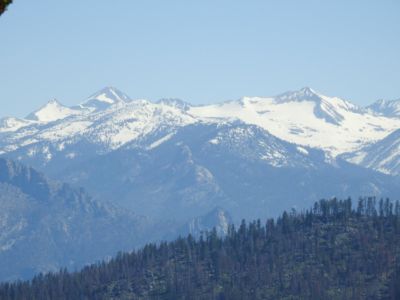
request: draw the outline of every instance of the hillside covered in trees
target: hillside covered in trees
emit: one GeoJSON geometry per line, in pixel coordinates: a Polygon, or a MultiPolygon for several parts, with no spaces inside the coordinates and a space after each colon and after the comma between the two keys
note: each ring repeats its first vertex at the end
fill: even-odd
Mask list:
{"type": "Polygon", "coordinates": [[[351,200],[322,200],[316,203],[312,209],[302,212],[285,212],[276,220],[270,219],[265,224],[259,221],[248,223],[244,222],[237,228],[231,226],[226,237],[219,237],[215,230],[205,234],[197,240],[190,236],[159,244],[149,244],[140,250],[130,253],[122,253],[110,261],[89,266],[74,274],[62,269],[59,273],[36,276],[32,281],[1,284],[0,289],[0,299],[400,299],[400,204],[370,198],[361,200],[352,208],[351,200]]]}

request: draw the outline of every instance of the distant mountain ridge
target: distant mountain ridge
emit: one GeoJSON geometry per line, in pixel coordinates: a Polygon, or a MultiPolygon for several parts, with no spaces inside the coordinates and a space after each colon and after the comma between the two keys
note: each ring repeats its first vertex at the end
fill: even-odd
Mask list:
{"type": "Polygon", "coordinates": [[[29,277],[40,272],[56,271],[63,267],[74,269],[115,254],[122,249],[130,250],[146,241],[144,234],[148,221],[144,218],[116,208],[111,205],[94,201],[81,189],[74,189],[67,185],[48,181],[42,174],[31,168],[0,158],[0,265],[0,280],[12,280],[29,277]]]}
{"type": "Polygon", "coordinates": [[[369,110],[382,115],[389,117],[394,117],[399,118],[400,116],[400,99],[392,100],[388,100],[380,99],[366,108],[369,109],[369,110]]]}
{"type": "Polygon", "coordinates": [[[208,105],[195,106],[178,99],[165,99],[155,102],[144,100],[133,100],[127,95],[113,87],[108,87],[94,94],[78,106],[66,107],[55,101],[50,102],[40,109],[29,115],[28,119],[4,118],[0,130],[0,153],[8,153],[16,149],[33,148],[39,143],[44,142],[63,147],[59,145],[73,143],[78,140],[85,140],[97,145],[105,151],[117,149],[127,143],[139,140],[155,131],[166,130],[199,122],[212,123],[223,123],[238,119],[246,123],[259,126],[283,140],[305,146],[315,147],[328,152],[335,156],[342,153],[356,150],[368,144],[379,140],[400,127],[400,119],[389,116],[379,115],[370,109],[364,109],[339,98],[323,96],[310,88],[304,88],[298,91],[284,93],[275,97],[262,98],[258,97],[245,97],[240,100],[208,105]]]}
{"type": "Polygon", "coordinates": [[[146,243],[175,238],[180,234],[199,234],[198,230],[209,230],[215,226],[221,229],[221,234],[226,234],[226,226],[232,222],[221,209],[216,216],[216,209],[212,210],[204,216],[198,215],[190,223],[196,222],[197,227],[190,227],[178,222],[169,222],[167,228],[166,223],[136,214],[134,209],[128,210],[109,203],[96,201],[85,191],[81,188],[74,188],[67,184],[49,180],[41,173],[34,169],[6,159],[0,158],[0,266],[0,281],[9,280],[27,279],[40,272],[55,272],[62,268],[67,268],[72,271],[100,260],[106,260],[120,251],[130,251],[146,243]],[[217,217],[222,213],[222,218],[217,217]]]}
{"type": "Polygon", "coordinates": [[[221,234],[226,231],[226,224],[230,222],[238,224],[242,218],[253,219],[275,216],[282,210],[294,208],[301,209],[322,198],[372,196],[397,198],[400,192],[397,146],[400,119],[354,105],[343,99],[325,96],[309,88],[282,94],[275,97],[247,97],[234,101],[197,106],[178,99],[164,99],[154,102],[141,99],[135,100],[114,88],[106,88],[91,96],[79,105],[67,107],[53,100],[26,118],[4,118],[0,120],[0,156],[19,162],[0,159],[0,213],[5,221],[0,226],[0,262],[7,259],[10,263],[0,278],[14,278],[31,274],[39,270],[53,270],[60,266],[78,266],[118,250],[129,249],[145,241],[174,237],[179,234],[191,233],[197,235],[206,228],[216,226],[221,234]],[[39,256],[37,265],[28,259],[28,236],[36,237],[39,242],[32,244],[32,251],[49,250],[49,258],[39,256]],[[85,248],[81,260],[71,259],[76,252],[63,250],[64,241],[85,248]],[[15,249],[24,259],[14,273],[11,265],[16,261],[10,249],[15,249]],[[95,200],[79,190],[82,186],[95,200]],[[20,164],[34,167],[47,176],[24,166],[20,164]],[[101,227],[104,233],[96,242],[99,232],[101,227]],[[93,258],[85,255],[95,250],[93,258]],[[69,183],[64,185],[54,181],[69,183]]]}
{"type": "Polygon", "coordinates": [[[353,162],[350,154],[381,140],[400,127],[400,119],[385,116],[357,106],[343,99],[325,96],[310,88],[289,92],[273,97],[245,97],[239,100],[207,105],[195,106],[178,99],[164,99],[154,102],[143,100],[135,100],[114,88],[108,87],[92,95],[79,106],[71,107],[63,117],[50,121],[9,118],[2,121],[0,129],[0,154],[33,166],[44,172],[52,178],[79,186],[83,185],[98,199],[110,199],[120,205],[137,210],[144,215],[158,217],[171,211],[170,219],[178,218],[182,221],[205,214],[218,205],[229,211],[236,221],[242,211],[252,219],[261,205],[270,205],[269,213],[295,204],[289,199],[295,192],[302,193],[304,198],[314,202],[318,197],[360,195],[393,196],[398,189],[397,185],[390,177],[368,170],[343,162],[343,158],[353,162]],[[273,186],[270,182],[264,182],[264,178],[270,178],[272,173],[280,179],[273,186]],[[286,184],[296,185],[291,194],[279,188],[286,184]],[[243,210],[238,201],[252,201],[253,205],[243,210]],[[239,186],[248,193],[230,193],[239,186]],[[243,180],[236,179],[235,172],[244,172],[243,180]],[[325,189],[319,189],[323,181],[325,189]],[[363,173],[371,175],[367,179],[363,173]],[[259,179],[252,174],[260,174],[259,179]],[[301,174],[309,174],[305,179],[301,174]]]}
{"type": "Polygon", "coordinates": [[[367,168],[373,169],[383,173],[397,176],[400,175],[400,129],[395,131],[383,139],[373,144],[368,145],[357,151],[343,155],[343,158],[351,162],[358,164],[367,168]]]}

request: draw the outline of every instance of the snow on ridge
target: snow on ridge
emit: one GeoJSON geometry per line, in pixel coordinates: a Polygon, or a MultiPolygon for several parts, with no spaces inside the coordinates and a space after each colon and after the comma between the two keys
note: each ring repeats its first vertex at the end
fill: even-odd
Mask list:
{"type": "Polygon", "coordinates": [[[68,107],[63,105],[54,99],[50,101],[46,104],[37,110],[27,116],[26,119],[35,121],[44,122],[50,122],[62,119],[72,115],[76,115],[81,113],[81,111],[74,109],[68,107]]]}
{"type": "Polygon", "coordinates": [[[0,119],[0,133],[3,132],[14,132],[21,128],[29,125],[32,124],[33,121],[29,120],[16,118],[12,117],[5,117],[7,118],[0,119]]]}
{"type": "MultiPolygon", "coordinates": [[[[273,97],[244,97],[239,100],[220,103],[196,106],[177,99],[166,99],[155,102],[141,99],[133,100],[115,88],[108,87],[94,94],[78,108],[64,106],[56,101],[51,101],[32,115],[30,119],[7,118],[0,122],[0,133],[5,134],[0,145],[0,151],[3,152],[7,149],[16,149],[22,145],[43,141],[58,143],[63,140],[85,138],[91,142],[101,144],[106,148],[112,150],[143,137],[161,128],[168,128],[170,133],[176,128],[199,122],[221,124],[236,120],[261,127],[280,139],[299,145],[322,149],[334,156],[359,149],[365,145],[381,139],[394,130],[400,127],[400,119],[382,116],[369,112],[341,98],[325,96],[310,88],[304,88],[299,91],[290,92],[273,97]]],[[[217,139],[209,142],[216,143],[217,139]]]]}
{"type": "Polygon", "coordinates": [[[380,99],[375,102],[367,107],[367,108],[369,112],[388,117],[395,117],[399,118],[400,116],[400,99],[392,100],[388,100],[380,99]]]}
{"type": "Polygon", "coordinates": [[[99,95],[95,98],[97,99],[104,102],[112,104],[113,103],[115,102],[112,99],[108,98],[106,94],[104,93],[103,93],[99,95]]]}
{"type": "Polygon", "coordinates": [[[172,132],[168,134],[152,143],[145,149],[150,150],[151,150],[156,148],[173,137],[175,133],[176,132],[172,132]]]}
{"type": "Polygon", "coordinates": [[[113,87],[106,87],[88,97],[84,102],[78,106],[82,108],[87,108],[93,111],[97,111],[106,109],[111,106],[118,103],[127,103],[131,101],[130,97],[124,93],[113,87]]]}
{"type": "Polygon", "coordinates": [[[272,134],[284,140],[300,145],[321,149],[327,151],[334,156],[359,149],[363,146],[381,139],[396,129],[400,127],[400,120],[370,114],[365,110],[343,99],[316,94],[314,90],[306,88],[298,92],[286,93],[276,97],[244,97],[240,100],[202,106],[191,107],[188,112],[196,118],[209,121],[227,118],[237,118],[246,123],[259,126],[267,130],[272,134]],[[311,99],[304,96],[311,95],[311,99]]]}
{"type": "Polygon", "coordinates": [[[304,148],[300,146],[297,146],[296,149],[301,153],[305,155],[309,155],[309,152],[304,148]]]}
{"type": "Polygon", "coordinates": [[[146,100],[135,100],[119,108],[112,111],[110,115],[104,113],[103,120],[92,131],[93,135],[108,142],[111,148],[117,148],[140,137],[142,137],[162,127],[167,127],[171,128],[184,126],[197,122],[194,118],[186,114],[176,107],[170,107],[163,104],[156,104],[146,100]],[[109,134],[100,134],[98,133],[106,131],[109,134]]]}
{"type": "Polygon", "coordinates": [[[124,145],[157,130],[159,128],[171,128],[188,125],[197,121],[194,118],[185,114],[179,109],[175,107],[170,107],[163,104],[155,104],[146,100],[138,100],[123,104],[114,105],[105,111],[76,115],[64,120],[50,124],[41,129],[34,123],[30,129],[21,131],[16,134],[7,137],[7,144],[11,144],[15,145],[14,150],[23,145],[27,146],[39,142],[62,143],[68,140],[77,140],[84,139],[92,143],[101,145],[107,151],[115,150],[124,145]]]}

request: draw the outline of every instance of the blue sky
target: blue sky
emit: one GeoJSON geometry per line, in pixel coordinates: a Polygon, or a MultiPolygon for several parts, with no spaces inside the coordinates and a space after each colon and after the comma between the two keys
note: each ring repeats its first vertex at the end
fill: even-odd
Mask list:
{"type": "Polygon", "coordinates": [[[243,96],[268,96],[309,86],[325,94],[339,96],[364,106],[379,98],[393,99],[400,97],[400,1],[285,1],[244,1],[204,0],[200,1],[148,0],[144,1],[124,0],[113,1],[99,0],[70,1],[58,0],[15,0],[6,13],[0,17],[0,94],[1,116],[9,115],[24,116],[53,97],[68,105],[75,104],[105,86],[115,86],[134,98],[158,99],[164,97],[178,97],[193,103],[207,103],[239,98],[243,96]]]}

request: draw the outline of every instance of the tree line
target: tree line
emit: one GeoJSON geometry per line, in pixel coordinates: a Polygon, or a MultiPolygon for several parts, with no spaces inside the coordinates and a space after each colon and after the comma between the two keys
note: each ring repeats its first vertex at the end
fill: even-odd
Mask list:
{"type": "Polygon", "coordinates": [[[205,233],[197,240],[191,236],[180,237],[171,242],[151,243],[137,251],[119,254],[113,259],[88,266],[78,272],[69,272],[65,269],[55,273],[41,274],[29,281],[0,284],[0,299],[280,299],[400,299],[400,203],[363,197],[353,207],[351,199],[341,200],[335,199],[317,201],[311,209],[299,212],[294,210],[284,213],[277,219],[270,219],[265,222],[259,220],[248,223],[244,221],[238,226],[230,225],[227,236],[218,236],[216,229],[205,233]]]}

